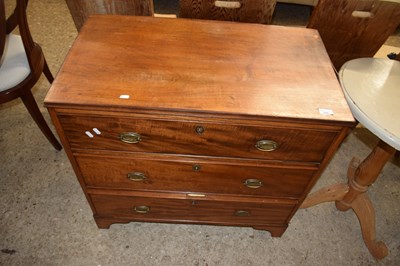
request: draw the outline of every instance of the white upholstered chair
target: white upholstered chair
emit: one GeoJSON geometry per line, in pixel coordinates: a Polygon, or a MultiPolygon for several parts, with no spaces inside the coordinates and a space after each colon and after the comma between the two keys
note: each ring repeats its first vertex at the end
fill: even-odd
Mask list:
{"type": "Polygon", "coordinates": [[[32,117],[45,136],[56,149],[61,150],[61,146],[51,131],[39,109],[31,91],[32,88],[36,83],[43,72],[51,84],[54,79],[45,60],[41,47],[32,40],[28,26],[26,15],[26,11],[28,0],[16,0],[16,6],[14,12],[6,20],[4,0],[0,0],[0,104],[13,100],[20,97],[32,117]],[[18,27],[20,35],[10,33],[18,27]]]}

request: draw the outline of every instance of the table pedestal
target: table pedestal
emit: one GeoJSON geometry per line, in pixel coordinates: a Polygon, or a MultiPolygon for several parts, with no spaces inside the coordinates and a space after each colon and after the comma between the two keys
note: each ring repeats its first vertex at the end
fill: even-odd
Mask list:
{"type": "Polygon", "coordinates": [[[348,169],[348,184],[337,184],[329,186],[309,195],[303,203],[301,208],[307,208],[325,202],[335,201],[336,209],[343,211],[348,211],[351,207],[357,216],[360,224],[363,237],[365,243],[370,252],[375,258],[380,259],[384,258],[388,253],[388,249],[384,243],[376,240],[375,221],[375,212],[371,202],[366,193],[368,186],[374,183],[387,161],[395,154],[396,150],[381,140],[366,159],[360,163],[359,159],[353,157],[348,169]]]}

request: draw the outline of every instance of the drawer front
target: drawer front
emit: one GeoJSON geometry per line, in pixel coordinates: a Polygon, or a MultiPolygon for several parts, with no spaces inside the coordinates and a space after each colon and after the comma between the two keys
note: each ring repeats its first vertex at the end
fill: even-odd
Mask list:
{"type": "Polygon", "coordinates": [[[304,129],[242,126],[174,121],[166,121],[103,117],[91,117],[60,115],[60,119],[63,129],[72,149],[89,149],[160,153],[234,157],[317,162],[321,161],[326,151],[338,133],[334,131],[323,131],[304,129]]]}
{"type": "Polygon", "coordinates": [[[239,225],[264,224],[285,224],[289,218],[291,212],[295,206],[293,205],[286,205],[255,203],[217,201],[182,199],[159,198],[145,197],[103,195],[90,195],[92,201],[98,216],[146,221],[180,221],[185,222],[192,221],[208,223],[230,223],[239,225]]]}
{"type": "Polygon", "coordinates": [[[222,20],[258,23],[269,24],[271,21],[273,12],[274,12],[276,1],[268,0],[234,0],[236,1],[228,0],[217,1],[203,0],[180,0],[180,9],[179,16],[185,18],[207,19],[222,20]]]}
{"type": "Polygon", "coordinates": [[[132,157],[123,159],[115,157],[98,157],[86,155],[78,155],[76,159],[83,175],[87,186],[92,187],[115,188],[133,190],[189,192],[207,193],[238,194],[261,196],[286,197],[299,198],[304,192],[316,169],[303,169],[274,166],[260,166],[240,164],[239,165],[197,160],[189,161],[151,160],[132,157]]]}

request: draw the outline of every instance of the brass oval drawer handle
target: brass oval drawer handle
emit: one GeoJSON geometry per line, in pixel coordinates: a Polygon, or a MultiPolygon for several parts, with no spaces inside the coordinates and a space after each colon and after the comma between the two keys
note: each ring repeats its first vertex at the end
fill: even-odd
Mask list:
{"type": "Polygon", "coordinates": [[[260,188],[262,185],[263,187],[263,185],[262,181],[261,181],[257,179],[246,179],[244,183],[247,187],[257,189],[255,188],[260,188]]]}
{"type": "Polygon", "coordinates": [[[216,7],[225,8],[229,8],[234,9],[239,8],[241,7],[241,3],[238,1],[222,1],[218,0],[214,2],[214,4],[216,7]]]}
{"type": "Polygon", "coordinates": [[[278,147],[278,143],[274,141],[270,140],[261,140],[257,142],[255,146],[258,150],[263,151],[267,151],[267,152],[276,150],[278,147]]]}
{"type": "Polygon", "coordinates": [[[137,133],[133,132],[124,132],[120,134],[120,140],[125,143],[133,144],[138,143],[141,141],[141,135],[137,133]]]}
{"type": "Polygon", "coordinates": [[[148,178],[145,175],[145,174],[138,172],[131,172],[133,173],[128,173],[127,176],[129,180],[134,181],[142,181],[148,178]]]}
{"type": "Polygon", "coordinates": [[[148,213],[150,211],[150,207],[146,206],[135,206],[134,208],[135,212],[139,213],[144,214],[148,213]]]}
{"type": "Polygon", "coordinates": [[[238,210],[235,212],[235,216],[244,217],[250,216],[250,212],[242,210],[238,210]]]}

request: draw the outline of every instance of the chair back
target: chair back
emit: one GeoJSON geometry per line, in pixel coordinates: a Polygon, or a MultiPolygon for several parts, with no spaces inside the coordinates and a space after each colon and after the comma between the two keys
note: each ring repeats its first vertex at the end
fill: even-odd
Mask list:
{"type": "Polygon", "coordinates": [[[363,57],[372,57],[380,48],[400,24],[400,0],[320,0],[314,9],[309,22],[308,27],[318,30],[324,44],[333,64],[337,70],[346,62],[352,59],[363,57]]]}
{"type": "Polygon", "coordinates": [[[271,24],[272,17],[276,4],[276,0],[233,0],[235,1],[227,0],[216,1],[204,0],[180,0],[180,4],[179,17],[187,18],[202,19],[223,20],[254,23],[271,24]]]}
{"type": "MultiPolygon", "coordinates": [[[[1,4],[0,5],[0,15],[2,32],[5,30],[5,34],[4,39],[8,33],[9,35],[14,29],[18,28],[19,34],[21,37],[28,60],[30,68],[33,72],[37,68],[35,64],[36,64],[36,58],[42,53],[41,49],[33,40],[30,32],[28,23],[27,18],[26,11],[28,3],[28,0],[16,0],[16,5],[14,10],[12,14],[6,19],[5,11],[4,6],[4,0],[0,0],[1,4]],[[4,21],[5,23],[5,28],[4,25],[4,21]]],[[[3,37],[3,33],[0,33],[1,34],[3,37]]]]}
{"type": "MultiPolygon", "coordinates": [[[[148,16],[152,16],[154,12],[153,9],[153,0],[88,0],[65,0],[70,12],[76,27],[79,32],[82,27],[89,16],[96,14],[104,14],[127,15],[148,16]]],[[[166,0],[169,1],[174,1],[172,0],[166,0]]]]}
{"type": "Polygon", "coordinates": [[[31,90],[43,72],[50,83],[53,83],[54,78],[48,66],[43,54],[41,47],[33,41],[29,28],[26,13],[26,9],[28,4],[28,0],[16,0],[16,5],[12,14],[6,19],[4,0],[0,0],[0,80],[0,104],[5,103],[20,98],[31,116],[42,132],[53,146],[53,147],[60,151],[62,147],[48,126],[36,102],[31,90]],[[12,31],[18,27],[20,37],[13,34],[12,31]]]}

